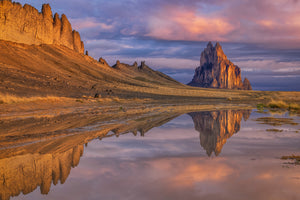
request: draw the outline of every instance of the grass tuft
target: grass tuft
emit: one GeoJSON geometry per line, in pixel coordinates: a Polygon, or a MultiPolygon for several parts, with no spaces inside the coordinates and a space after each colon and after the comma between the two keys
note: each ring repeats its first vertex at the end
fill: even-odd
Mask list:
{"type": "Polygon", "coordinates": [[[267,105],[260,103],[261,104],[257,104],[257,109],[258,111],[262,111],[265,109],[263,108],[268,108],[273,112],[277,112],[279,110],[287,110],[291,112],[298,113],[300,112],[300,104],[294,103],[289,103],[289,104],[285,102],[281,101],[276,101],[272,99],[267,105]]]}
{"type": "Polygon", "coordinates": [[[266,107],[266,105],[262,104],[257,104],[257,110],[261,111],[265,109],[264,108],[266,107]]]}
{"type": "Polygon", "coordinates": [[[280,109],[286,109],[290,106],[288,104],[282,101],[278,101],[270,100],[272,101],[268,103],[267,106],[267,107],[275,109],[277,108],[280,109]]]}
{"type": "Polygon", "coordinates": [[[294,111],[299,111],[300,109],[300,105],[295,103],[291,103],[291,105],[290,103],[288,109],[294,111]]]}

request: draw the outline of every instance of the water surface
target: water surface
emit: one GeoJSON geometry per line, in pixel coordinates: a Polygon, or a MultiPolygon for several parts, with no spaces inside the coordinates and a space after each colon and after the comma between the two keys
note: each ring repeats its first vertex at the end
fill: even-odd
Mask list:
{"type": "MultiPolygon", "coordinates": [[[[288,117],[293,119],[294,124],[284,124],[275,127],[255,120],[261,117],[270,117],[270,114],[263,114],[246,110],[209,111],[187,113],[180,116],[167,117],[157,116],[149,119],[141,126],[119,129],[112,129],[106,136],[95,139],[85,145],[78,145],[70,149],[49,154],[34,153],[14,156],[0,160],[0,173],[3,183],[0,188],[1,199],[52,199],[212,199],[300,199],[300,166],[288,163],[292,161],[281,160],[280,157],[286,155],[300,155],[300,126],[295,123],[300,123],[300,118],[286,114],[273,116],[281,118],[288,117]],[[277,129],[282,132],[271,131],[266,129],[277,129]]],[[[145,119],[136,119],[136,122],[141,122],[145,119]]]]}

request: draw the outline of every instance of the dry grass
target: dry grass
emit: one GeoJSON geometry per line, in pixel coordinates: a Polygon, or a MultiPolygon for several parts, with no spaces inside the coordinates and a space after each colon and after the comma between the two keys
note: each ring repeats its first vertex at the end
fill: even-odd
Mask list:
{"type": "Polygon", "coordinates": [[[290,105],[289,103],[289,110],[298,110],[299,112],[300,108],[300,104],[295,103],[291,103],[290,105]]]}
{"type": "MultiPolygon", "coordinates": [[[[61,101],[72,100],[72,98],[62,97],[50,96],[40,97],[36,96],[32,97],[21,97],[13,95],[7,94],[1,94],[0,92],[0,104],[12,104],[16,103],[33,102],[38,101],[36,102],[49,101],[61,101]]],[[[141,103],[149,101],[149,99],[125,99],[117,97],[96,98],[90,96],[82,96],[82,98],[77,99],[73,99],[73,101],[81,103],[90,102],[112,103],[125,103],[132,102],[141,103]]]]}
{"type": "Polygon", "coordinates": [[[257,104],[257,110],[262,111],[265,109],[263,108],[268,108],[270,111],[271,112],[275,114],[277,113],[279,114],[283,112],[281,111],[287,110],[293,113],[300,113],[300,104],[296,103],[287,103],[281,100],[274,101],[276,100],[271,99],[271,101],[265,105],[266,104],[259,103],[261,104],[257,104]]]}
{"type": "Polygon", "coordinates": [[[6,94],[1,94],[0,92],[0,104],[8,104],[19,103],[26,102],[43,101],[61,101],[67,99],[69,98],[61,97],[52,96],[40,97],[19,97],[14,95],[6,94]]]}
{"type": "Polygon", "coordinates": [[[289,108],[289,105],[286,103],[282,101],[276,101],[272,99],[271,102],[270,101],[267,105],[267,107],[272,108],[280,108],[285,109],[289,108]]]}

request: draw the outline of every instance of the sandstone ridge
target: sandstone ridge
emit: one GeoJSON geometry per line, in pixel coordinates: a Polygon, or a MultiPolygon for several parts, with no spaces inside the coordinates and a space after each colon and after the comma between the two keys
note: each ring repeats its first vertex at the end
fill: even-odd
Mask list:
{"type": "Polygon", "coordinates": [[[224,53],[220,44],[219,45],[218,41],[214,47],[210,41],[207,46],[201,54],[200,62],[200,66],[195,70],[195,74],[192,80],[188,85],[201,87],[214,88],[235,89],[248,90],[252,90],[251,84],[250,84],[249,80],[245,78],[244,83],[242,82],[241,75],[241,71],[239,67],[231,62],[224,53]]]}
{"type": "Polygon", "coordinates": [[[84,53],[84,45],[81,40],[80,35],[77,31],[72,29],[72,27],[66,16],[62,13],[61,19],[57,13],[53,16],[50,5],[45,3],[42,7],[42,11],[40,12],[35,8],[27,4],[23,6],[19,3],[12,2],[9,0],[0,0],[0,39],[3,40],[32,45],[49,44],[63,45],[80,53],[84,53]]]}

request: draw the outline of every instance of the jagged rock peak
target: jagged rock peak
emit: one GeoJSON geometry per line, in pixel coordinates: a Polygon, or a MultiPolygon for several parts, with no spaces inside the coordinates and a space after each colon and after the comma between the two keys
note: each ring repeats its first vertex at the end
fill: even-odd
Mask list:
{"type": "Polygon", "coordinates": [[[44,18],[53,18],[52,12],[51,8],[49,4],[43,4],[42,7],[42,13],[44,18]]]}
{"type": "Polygon", "coordinates": [[[213,47],[213,45],[211,41],[209,41],[208,45],[207,43],[207,48],[210,49],[214,48],[213,47]]]}
{"type": "Polygon", "coordinates": [[[249,80],[246,78],[245,78],[243,82],[244,88],[246,90],[252,90],[252,87],[249,80]]]}
{"type": "Polygon", "coordinates": [[[133,65],[133,67],[137,68],[138,66],[137,62],[135,61],[133,65]]]}
{"type": "Polygon", "coordinates": [[[105,59],[104,60],[101,56],[99,59],[99,63],[103,64],[104,65],[109,66],[105,59]]]}
{"type": "Polygon", "coordinates": [[[115,69],[120,69],[125,65],[127,64],[122,63],[118,60],[117,59],[116,64],[115,64],[111,67],[115,69]]]}
{"type": "Polygon", "coordinates": [[[224,53],[222,47],[219,42],[217,42],[214,48],[215,48],[215,52],[216,51],[218,56],[224,58],[222,59],[227,59],[227,57],[224,53]]]}
{"type": "Polygon", "coordinates": [[[222,47],[219,42],[216,42],[215,48],[217,49],[221,48],[222,50],[222,47]]]}
{"type": "Polygon", "coordinates": [[[207,46],[201,54],[200,61],[200,66],[204,65],[206,63],[212,63],[218,60],[226,60],[227,58],[227,57],[224,53],[222,49],[222,46],[217,42],[215,46],[210,42],[207,45],[207,46]]]}
{"type": "Polygon", "coordinates": [[[146,67],[145,61],[141,61],[141,65],[137,68],[139,69],[142,69],[146,67]]]}
{"type": "Polygon", "coordinates": [[[240,68],[232,63],[227,57],[223,51],[222,46],[217,42],[214,47],[210,41],[204,50],[201,54],[200,61],[200,66],[195,70],[195,74],[192,80],[188,85],[202,87],[220,88],[233,89],[242,89],[251,90],[252,88],[250,83],[248,79],[243,83],[241,77],[241,72],[240,68]],[[244,84],[245,83],[245,87],[244,84]]]}
{"type": "Polygon", "coordinates": [[[28,45],[53,44],[62,45],[81,53],[84,53],[84,46],[79,34],[77,31],[73,30],[71,25],[64,13],[60,19],[59,16],[56,12],[54,18],[51,8],[49,4],[44,4],[40,13],[36,8],[35,8],[27,4],[23,6],[19,3],[12,2],[9,0],[0,0],[0,39],[19,43],[30,44],[28,45]]]}

